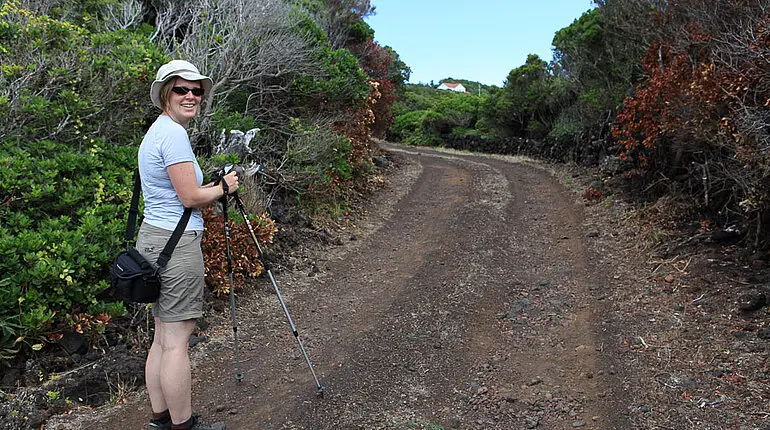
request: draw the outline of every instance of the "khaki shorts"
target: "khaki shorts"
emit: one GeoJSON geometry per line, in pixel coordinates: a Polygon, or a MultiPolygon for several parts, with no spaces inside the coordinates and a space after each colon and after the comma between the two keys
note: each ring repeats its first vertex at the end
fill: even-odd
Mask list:
{"type": "MultiPolygon", "coordinates": [[[[203,258],[201,248],[202,231],[185,231],[174,249],[166,267],[160,271],[161,279],[161,291],[158,301],[152,304],[153,316],[164,322],[176,322],[203,317],[204,271],[203,258]]],[[[137,238],[136,249],[149,261],[154,264],[172,233],[173,232],[142,222],[137,238]]]]}

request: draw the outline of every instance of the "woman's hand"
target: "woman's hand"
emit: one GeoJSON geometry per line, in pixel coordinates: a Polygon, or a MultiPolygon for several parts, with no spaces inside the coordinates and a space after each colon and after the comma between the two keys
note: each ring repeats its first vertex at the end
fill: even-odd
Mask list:
{"type": "Polygon", "coordinates": [[[238,190],[239,184],[239,180],[237,172],[234,170],[224,176],[222,180],[227,183],[228,190],[228,194],[231,194],[238,190]]]}

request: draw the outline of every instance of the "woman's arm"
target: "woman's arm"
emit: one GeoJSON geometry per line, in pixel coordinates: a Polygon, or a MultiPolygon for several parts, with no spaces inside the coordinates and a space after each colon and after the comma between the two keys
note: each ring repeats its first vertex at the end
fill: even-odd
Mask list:
{"type": "MultiPolygon", "coordinates": [[[[184,207],[197,208],[205,207],[225,195],[222,186],[213,186],[209,185],[201,187],[198,186],[194,166],[192,162],[182,162],[168,166],[167,171],[171,181],[180,200],[184,207]]],[[[238,180],[235,170],[222,179],[227,182],[230,194],[238,189],[238,180]]]]}

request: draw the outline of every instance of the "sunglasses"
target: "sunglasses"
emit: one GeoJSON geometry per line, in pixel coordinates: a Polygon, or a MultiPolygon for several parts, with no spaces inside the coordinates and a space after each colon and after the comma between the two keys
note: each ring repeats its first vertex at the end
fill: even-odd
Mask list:
{"type": "Polygon", "coordinates": [[[192,92],[193,96],[200,97],[204,95],[204,89],[199,87],[190,88],[183,86],[175,86],[171,88],[173,92],[179,95],[185,95],[189,92],[192,92]]]}

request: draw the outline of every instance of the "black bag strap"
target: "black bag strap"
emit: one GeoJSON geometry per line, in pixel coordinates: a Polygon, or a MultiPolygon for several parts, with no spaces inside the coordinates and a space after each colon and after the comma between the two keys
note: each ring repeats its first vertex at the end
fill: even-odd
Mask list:
{"type": "Polygon", "coordinates": [[[171,257],[172,252],[183,234],[192,212],[191,208],[185,208],[184,212],[171,236],[167,242],[156,263],[159,269],[166,266],[171,257]]]}
{"type": "MultiPolygon", "coordinates": [[[[184,212],[171,236],[162,250],[156,263],[159,268],[165,267],[170,259],[174,249],[178,243],[189,221],[192,212],[192,208],[185,208],[184,212]]],[[[138,214],[138,206],[139,196],[141,192],[141,182],[138,168],[134,173],[134,187],[126,230],[125,240],[126,250],[130,251],[132,246],[138,214]]]]}
{"type": "Polygon", "coordinates": [[[129,210],[128,221],[126,226],[125,241],[126,250],[130,249],[133,243],[136,224],[138,216],[138,207],[139,197],[141,190],[140,178],[138,169],[136,169],[134,173],[134,184],[131,204],[129,210]]]}

